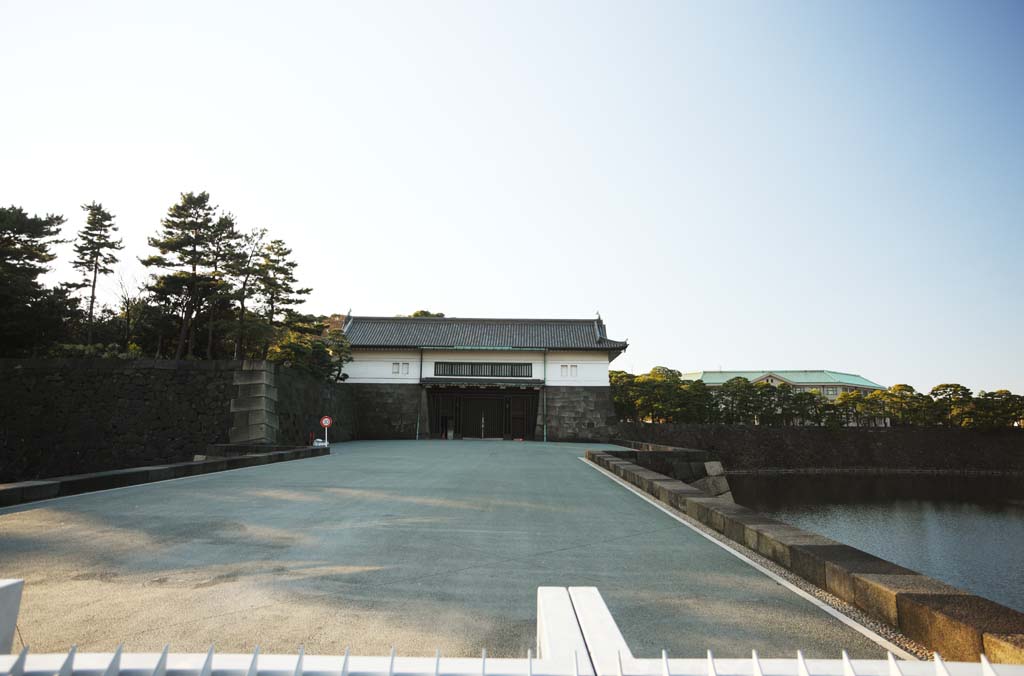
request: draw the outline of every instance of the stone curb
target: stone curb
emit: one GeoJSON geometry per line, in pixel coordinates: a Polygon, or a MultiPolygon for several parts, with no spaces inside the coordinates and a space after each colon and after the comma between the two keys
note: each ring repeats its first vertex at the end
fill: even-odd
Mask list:
{"type": "Polygon", "coordinates": [[[0,507],[9,506],[51,498],[78,494],[152,482],[274,463],[328,455],[330,449],[321,447],[302,447],[293,449],[231,457],[125,469],[59,477],[51,479],[0,484],[0,507]]]}
{"type": "Polygon", "coordinates": [[[1024,663],[1024,614],[984,598],[979,597],[839,542],[774,520],[727,500],[712,497],[686,484],[684,490],[678,486],[680,482],[604,452],[587,450],[587,459],[716,531],[772,560],[795,574],[899,630],[949,660],[976,661],[981,653],[997,663],[1024,663]]]}

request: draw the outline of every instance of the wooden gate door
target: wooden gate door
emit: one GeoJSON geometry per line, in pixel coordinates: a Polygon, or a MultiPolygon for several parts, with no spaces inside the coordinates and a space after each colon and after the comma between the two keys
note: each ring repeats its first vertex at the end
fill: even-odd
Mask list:
{"type": "Polygon", "coordinates": [[[503,402],[501,398],[468,396],[463,398],[462,409],[462,430],[463,438],[503,438],[503,402]]]}
{"type": "Polygon", "coordinates": [[[484,404],[483,419],[483,437],[488,438],[502,438],[504,433],[504,403],[502,398],[489,398],[483,400],[484,404]]]}

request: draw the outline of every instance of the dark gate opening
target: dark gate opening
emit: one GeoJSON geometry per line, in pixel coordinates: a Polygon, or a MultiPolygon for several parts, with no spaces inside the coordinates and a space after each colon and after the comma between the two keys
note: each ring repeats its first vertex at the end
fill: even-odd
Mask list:
{"type": "Polygon", "coordinates": [[[492,438],[515,439],[533,439],[536,422],[538,390],[469,388],[462,389],[448,388],[429,388],[428,393],[428,410],[431,438],[471,439],[492,438]]]}

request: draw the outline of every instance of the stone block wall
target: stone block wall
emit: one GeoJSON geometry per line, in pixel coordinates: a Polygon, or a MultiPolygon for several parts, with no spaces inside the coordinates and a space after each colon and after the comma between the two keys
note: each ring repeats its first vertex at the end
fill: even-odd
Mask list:
{"type": "MultiPolygon", "coordinates": [[[[546,398],[547,440],[552,441],[576,441],[607,442],[612,436],[617,424],[612,401],[610,387],[546,386],[541,396],[546,398]]],[[[545,417],[542,410],[538,416],[538,427],[536,431],[536,439],[540,440],[544,438],[543,426],[545,417]]]]}
{"type": "Polygon", "coordinates": [[[212,443],[226,443],[232,422],[230,402],[236,391],[232,376],[241,363],[233,361],[194,361],[87,359],[0,359],[0,482],[23,480],[188,460],[212,443]]]}
{"type": "Polygon", "coordinates": [[[355,421],[354,437],[360,439],[416,439],[417,423],[417,414],[419,418],[420,438],[428,438],[428,417],[426,391],[419,384],[387,384],[357,383],[344,385],[351,390],[355,421]]]}
{"type": "Polygon", "coordinates": [[[318,437],[323,438],[323,429],[319,423],[321,415],[330,415],[334,422],[328,433],[328,441],[333,442],[349,441],[354,438],[355,414],[351,386],[344,383],[329,383],[320,381],[304,373],[292,371],[278,366],[276,377],[277,396],[276,413],[278,421],[277,443],[303,445],[309,443],[309,433],[314,432],[318,437]]]}
{"type": "Polygon", "coordinates": [[[1024,663],[1024,614],[981,597],[974,596],[916,572],[828,538],[777,521],[727,500],[712,497],[693,487],[619,457],[627,454],[588,450],[585,455],[589,460],[740,545],[752,550],[879,620],[890,624],[931,651],[936,651],[949,660],[976,661],[983,651],[992,662],[1015,664],[1024,663]]]}
{"type": "Polygon", "coordinates": [[[306,374],[267,362],[80,359],[0,360],[0,483],[187,461],[216,444],[271,445],[306,445],[311,431],[323,436],[318,417],[329,414],[336,420],[329,433],[330,441],[345,441],[354,437],[354,406],[348,384],[325,383],[306,374]]]}
{"type": "Polygon", "coordinates": [[[733,425],[621,424],[618,431],[618,438],[714,452],[730,472],[776,469],[832,468],[837,469],[868,468],[989,472],[1024,471],[1024,429],[993,430],[896,428],[778,428],[733,425]]]}
{"type": "Polygon", "coordinates": [[[277,444],[277,433],[280,423],[277,413],[278,390],[277,385],[277,370],[274,364],[266,361],[245,361],[233,372],[233,383],[236,389],[230,403],[232,423],[229,433],[230,444],[277,444]]]}
{"type": "Polygon", "coordinates": [[[638,449],[633,451],[606,451],[610,455],[636,464],[644,468],[679,480],[702,491],[710,496],[729,500],[733,500],[731,488],[722,463],[714,458],[713,453],[688,449],[681,449],[639,442],[620,440],[613,440],[616,444],[638,449]]]}
{"type": "Polygon", "coordinates": [[[232,424],[229,436],[232,444],[268,444],[305,445],[310,443],[310,433],[322,438],[323,429],[318,422],[323,415],[330,415],[335,421],[328,433],[328,441],[347,441],[353,439],[354,423],[354,410],[350,387],[342,383],[332,383],[321,381],[308,374],[266,361],[247,361],[233,374],[237,390],[231,402],[232,424]]]}

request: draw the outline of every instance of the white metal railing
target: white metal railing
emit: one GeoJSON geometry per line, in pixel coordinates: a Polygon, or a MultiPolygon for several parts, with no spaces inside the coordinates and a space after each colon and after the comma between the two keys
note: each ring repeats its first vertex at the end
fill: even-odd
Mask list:
{"type": "MultiPolygon", "coordinates": [[[[886,660],[850,660],[844,652],[839,659],[805,659],[800,651],[793,659],[759,659],[756,653],[745,659],[715,659],[711,653],[696,659],[670,658],[663,652],[661,658],[637,658],[632,655],[598,590],[592,587],[540,587],[537,596],[537,653],[529,652],[525,658],[488,658],[485,652],[477,658],[445,658],[438,652],[432,657],[398,656],[394,650],[388,656],[354,656],[347,651],[337,656],[305,655],[301,647],[296,655],[262,655],[258,648],[251,654],[220,654],[211,647],[207,653],[172,653],[166,646],[161,653],[124,653],[120,648],[113,653],[78,653],[74,647],[62,654],[33,654],[26,647],[17,655],[0,655],[0,676],[571,676],[1024,676],[1024,665],[991,665],[982,655],[980,663],[945,662],[938,656],[926,662],[896,660],[890,652],[886,660]]],[[[21,593],[21,581],[0,581],[0,647],[10,650],[21,593]]]]}

